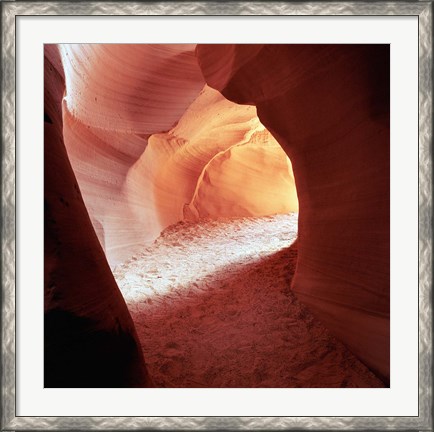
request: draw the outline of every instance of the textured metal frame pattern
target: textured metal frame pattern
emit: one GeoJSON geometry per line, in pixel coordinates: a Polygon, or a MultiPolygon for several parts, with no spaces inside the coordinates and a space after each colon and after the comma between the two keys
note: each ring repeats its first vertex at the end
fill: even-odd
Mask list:
{"type": "Polygon", "coordinates": [[[2,335],[2,409],[1,430],[121,430],[276,430],[313,429],[384,430],[388,429],[422,431],[432,430],[432,198],[432,120],[433,114],[432,85],[432,1],[413,2],[315,2],[301,3],[279,2],[198,2],[158,2],[126,3],[120,2],[6,2],[1,3],[2,45],[2,192],[2,335]],[[15,412],[15,245],[15,38],[15,18],[20,15],[369,15],[413,15],[419,17],[419,416],[415,417],[16,417],[15,412]]]}

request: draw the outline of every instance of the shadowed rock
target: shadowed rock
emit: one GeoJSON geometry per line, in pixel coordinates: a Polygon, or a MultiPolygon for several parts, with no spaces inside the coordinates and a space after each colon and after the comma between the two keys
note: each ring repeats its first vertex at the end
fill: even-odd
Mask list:
{"type": "Polygon", "coordinates": [[[44,357],[45,371],[44,382],[46,387],[144,387],[153,385],[148,375],[133,323],[125,303],[111,272],[85,207],[63,143],[61,102],[64,92],[64,78],[57,47],[47,45],[45,49],[45,91],[44,108],[45,112],[44,151],[44,210],[44,268],[45,322],[44,357]]]}

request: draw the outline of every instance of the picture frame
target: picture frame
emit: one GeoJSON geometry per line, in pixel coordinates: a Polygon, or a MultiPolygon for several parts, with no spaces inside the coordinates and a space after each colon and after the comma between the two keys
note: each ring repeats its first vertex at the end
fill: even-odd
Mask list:
{"type": "Polygon", "coordinates": [[[195,430],[272,430],[307,429],[330,430],[344,429],[357,430],[433,430],[432,415],[433,404],[432,395],[432,209],[432,7],[432,1],[410,2],[310,2],[306,3],[286,2],[182,2],[143,2],[139,3],[119,2],[77,2],[46,2],[42,3],[22,2],[2,2],[2,135],[3,141],[2,164],[2,394],[2,430],[87,430],[91,429],[106,430],[195,430]],[[68,417],[16,416],[17,394],[16,388],[16,300],[17,280],[22,269],[16,266],[16,172],[19,168],[16,164],[16,110],[20,109],[16,104],[16,54],[17,22],[20,16],[35,16],[39,15],[152,15],[216,15],[220,16],[237,15],[247,15],[348,16],[352,15],[373,16],[385,15],[406,16],[417,16],[419,24],[419,243],[419,415],[410,417],[337,417],[333,416],[311,417],[146,417],[68,417]]]}

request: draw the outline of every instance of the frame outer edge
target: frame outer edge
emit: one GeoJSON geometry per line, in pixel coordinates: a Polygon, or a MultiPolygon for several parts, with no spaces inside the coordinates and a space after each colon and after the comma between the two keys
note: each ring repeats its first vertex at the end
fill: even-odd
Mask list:
{"type": "Polygon", "coordinates": [[[10,4],[2,3],[2,66],[3,70],[2,85],[2,181],[2,265],[1,271],[3,292],[2,297],[2,416],[2,427],[11,422],[15,416],[15,283],[15,18],[14,7],[10,4]]]}
{"type": "Polygon", "coordinates": [[[74,2],[68,1],[50,2],[24,2],[9,3],[10,10],[16,15],[136,15],[283,15],[406,15],[419,15],[429,7],[430,1],[414,1],[388,1],[319,2],[302,2],[274,1],[270,2],[262,1],[247,2],[243,1],[178,1],[114,2],[74,2]]]}
{"type": "Polygon", "coordinates": [[[432,23],[432,4],[428,4],[419,17],[420,32],[419,37],[419,261],[419,373],[419,414],[425,421],[424,427],[432,430],[433,426],[432,411],[432,372],[432,310],[430,306],[432,299],[432,209],[432,116],[433,112],[432,77],[433,70],[432,23]]]}

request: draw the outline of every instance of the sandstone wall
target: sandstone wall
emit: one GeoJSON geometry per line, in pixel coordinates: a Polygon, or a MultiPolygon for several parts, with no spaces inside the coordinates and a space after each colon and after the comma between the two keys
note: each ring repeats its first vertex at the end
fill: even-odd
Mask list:
{"type": "Polygon", "coordinates": [[[46,45],[44,69],[45,88],[44,107],[44,215],[45,219],[44,232],[44,327],[44,387],[143,387],[152,386],[152,381],[148,375],[133,323],[123,298],[116,284],[87,212],[64,146],[61,104],[65,89],[63,71],[57,46],[46,45]]]}
{"type": "Polygon", "coordinates": [[[197,50],[200,65],[208,84],[236,103],[257,105],[259,119],[274,136],[291,159],[299,198],[299,256],[292,289],[341,340],[373,370],[388,383],[389,377],[389,98],[389,45],[234,45],[222,46],[216,51],[213,45],[200,45],[197,50]]]}

